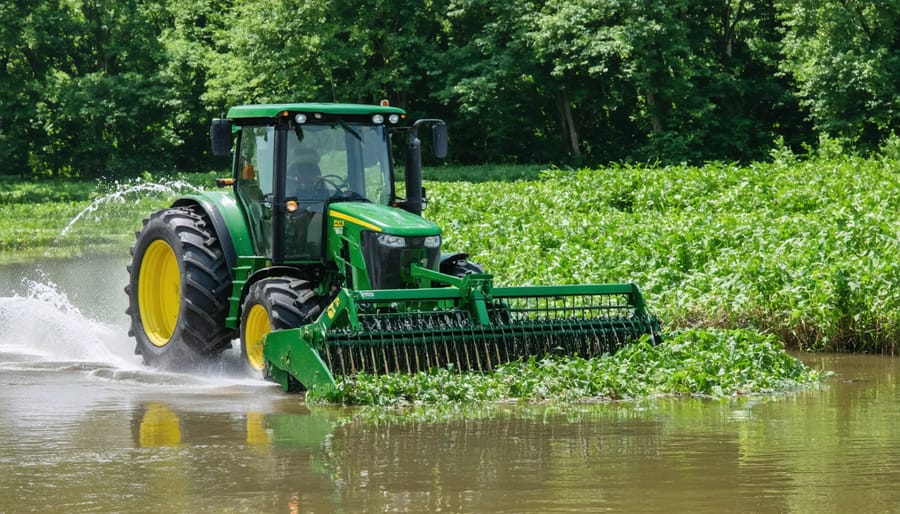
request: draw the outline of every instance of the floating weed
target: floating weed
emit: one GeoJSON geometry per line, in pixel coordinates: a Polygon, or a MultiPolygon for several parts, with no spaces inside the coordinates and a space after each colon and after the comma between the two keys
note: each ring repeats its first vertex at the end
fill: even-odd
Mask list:
{"type": "Polygon", "coordinates": [[[512,402],[558,402],[565,403],[646,398],[661,395],[699,395],[716,398],[740,395],[764,394],[817,385],[821,378],[821,373],[806,366],[786,353],[782,345],[773,336],[747,330],[687,330],[670,336],[663,344],[654,346],[646,339],[625,347],[615,354],[588,359],[558,356],[507,363],[488,373],[461,373],[452,369],[438,368],[414,374],[359,374],[341,379],[333,392],[309,400],[351,405],[410,406],[429,404],[455,405],[512,402]]]}

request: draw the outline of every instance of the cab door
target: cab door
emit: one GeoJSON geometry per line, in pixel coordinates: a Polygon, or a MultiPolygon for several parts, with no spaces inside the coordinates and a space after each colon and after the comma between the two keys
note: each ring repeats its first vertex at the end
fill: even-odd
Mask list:
{"type": "Polygon", "coordinates": [[[274,192],[274,163],[275,129],[271,126],[244,126],[241,130],[239,141],[237,188],[238,200],[242,205],[252,237],[255,254],[271,258],[272,240],[272,223],[274,192]]]}

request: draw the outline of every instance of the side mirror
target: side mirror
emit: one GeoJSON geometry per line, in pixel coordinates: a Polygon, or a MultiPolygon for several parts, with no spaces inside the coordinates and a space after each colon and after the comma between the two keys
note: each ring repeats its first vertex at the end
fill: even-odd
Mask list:
{"type": "Polygon", "coordinates": [[[448,150],[448,131],[447,126],[444,122],[432,124],[432,144],[435,157],[442,159],[446,157],[448,150]]]}
{"type": "Polygon", "coordinates": [[[232,135],[231,124],[229,120],[222,118],[212,119],[210,131],[211,145],[212,154],[216,156],[226,156],[231,153],[232,139],[232,135]]]}

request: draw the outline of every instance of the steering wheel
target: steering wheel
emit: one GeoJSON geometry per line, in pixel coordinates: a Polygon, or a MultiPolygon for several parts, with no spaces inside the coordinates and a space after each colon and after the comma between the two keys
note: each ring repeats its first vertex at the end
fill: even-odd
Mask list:
{"type": "Polygon", "coordinates": [[[341,193],[347,186],[347,180],[341,176],[330,174],[332,175],[323,175],[315,178],[315,184],[320,185],[327,186],[334,189],[334,193],[341,193]]]}

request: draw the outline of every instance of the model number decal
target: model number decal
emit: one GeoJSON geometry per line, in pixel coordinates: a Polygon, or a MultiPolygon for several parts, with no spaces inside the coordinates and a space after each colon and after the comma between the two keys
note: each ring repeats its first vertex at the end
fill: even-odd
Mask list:
{"type": "Polygon", "coordinates": [[[340,297],[338,297],[327,307],[327,314],[329,319],[333,319],[336,313],[337,308],[339,308],[340,304],[340,297]]]}

